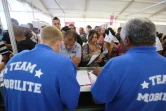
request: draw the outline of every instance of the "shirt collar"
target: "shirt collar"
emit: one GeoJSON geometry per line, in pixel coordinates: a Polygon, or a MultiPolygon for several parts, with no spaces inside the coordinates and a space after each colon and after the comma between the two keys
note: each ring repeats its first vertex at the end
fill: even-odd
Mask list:
{"type": "MultiPolygon", "coordinates": [[[[77,42],[75,42],[75,44],[73,46],[69,51],[74,50],[77,44],[77,42]]],[[[67,50],[65,46],[64,41],[62,43],[62,49],[67,50]]]]}
{"type": "Polygon", "coordinates": [[[35,49],[44,49],[48,50],[53,51],[53,50],[50,46],[43,44],[37,44],[35,47],[35,49]]]}
{"type": "Polygon", "coordinates": [[[128,50],[127,53],[131,53],[135,52],[140,53],[156,53],[156,47],[152,46],[137,46],[139,47],[135,47],[128,50]]]}

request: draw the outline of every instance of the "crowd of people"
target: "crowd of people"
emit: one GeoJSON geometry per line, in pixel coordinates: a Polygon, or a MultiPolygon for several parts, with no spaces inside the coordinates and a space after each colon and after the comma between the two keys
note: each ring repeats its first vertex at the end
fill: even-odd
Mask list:
{"type": "Polygon", "coordinates": [[[166,61],[166,36],[160,33],[156,33],[155,25],[149,19],[133,19],[127,22],[124,27],[119,27],[116,32],[111,28],[106,29],[96,26],[93,30],[90,25],[86,26],[86,32],[83,27],[79,27],[79,32],[76,31],[76,27],[72,24],[61,28],[61,23],[59,17],[54,17],[52,20],[52,26],[43,26],[41,31],[33,26],[31,23],[19,25],[18,21],[14,19],[11,19],[17,47],[19,53],[15,55],[12,54],[12,47],[8,31],[4,31],[2,39],[0,43],[0,52],[3,57],[3,61],[0,66],[0,68],[4,76],[4,83],[5,103],[7,111],[28,111],[33,109],[35,111],[39,110],[42,111],[64,111],[64,104],[70,111],[74,110],[77,106],[80,91],[80,87],[76,79],[77,67],[98,67],[93,70],[93,72],[97,77],[95,84],[91,87],[91,91],[94,101],[102,104],[105,103],[105,111],[149,111],[165,111],[166,91],[165,87],[166,81],[166,67],[165,69],[166,61]],[[89,62],[93,56],[97,56],[90,64],[89,62]]]}
{"type": "MultiPolygon", "coordinates": [[[[120,34],[122,27],[119,27],[116,33],[112,28],[104,29],[106,28],[101,28],[97,26],[93,29],[89,24],[86,28],[86,30],[82,27],[79,28],[79,32],[76,31],[76,27],[72,24],[69,25],[61,28],[61,23],[59,18],[58,17],[54,17],[52,21],[53,26],[57,27],[62,33],[63,37],[63,42],[61,48],[59,52],[60,53],[70,58],[77,67],[94,67],[96,66],[101,67],[105,65],[107,61],[114,57],[119,56],[124,54],[124,51],[121,46],[120,34]],[[93,55],[100,53],[100,55],[90,64],[88,64],[88,63],[93,55]],[[105,40],[108,38],[104,38],[107,36],[111,39],[111,41],[105,40]]],[[[31,23],[24,24],[20,24],[20,26],[18,21],[12,18],[11,21],[13,26],[15,38],[16,40],[18,52],[20,52],[27,49],[30,50],[34,48],[36,44],[41,43],[40,31],[39,29],[34,27],[31,23]]],[[[157,51],[166,58],[166,34],[165,36],[161,33],[156,32],[156,43],[157,51]]],[[[0,30],[1,31],[2,39],[1,44],[4,43],[9,51],[8,53],[4,54],[3,55],[5,64],[10,59],[10,55],[12,50],[9,34],[7,30],[6,31],[0,30]]],[[[46,26],[42,26],[43,29],[46,26]]]]}

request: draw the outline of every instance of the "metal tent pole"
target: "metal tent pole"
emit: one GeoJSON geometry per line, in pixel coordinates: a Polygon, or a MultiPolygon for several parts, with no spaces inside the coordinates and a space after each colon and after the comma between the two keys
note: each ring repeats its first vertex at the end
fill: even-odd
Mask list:
{"type": "Polygon", "coordinates": [[[12,47],[13,53],[16,54],[18,52],[17,49],[15,38],[13,30],[13,28],[10,17],[10,14],[8,6],[7,0],[2,0],[2,3],[5,16],[7,22],[8,30],[9,35],[12,47]]]}
{"type": "Polygon", "coordinates": [[[130,16],[138,13],[146,10],[157,6],[162,4],[166,3],[166,0],[164,0],[156,4],[150,6],[142,9],[140,10],[127,15],[125,16],[130,16]]]}

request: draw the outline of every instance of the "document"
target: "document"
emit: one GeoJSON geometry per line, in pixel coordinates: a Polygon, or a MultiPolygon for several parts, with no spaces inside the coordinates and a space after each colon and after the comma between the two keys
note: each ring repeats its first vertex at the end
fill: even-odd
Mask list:
{"type": "Polygon", "coordinates": [[[89,65],[101,54],[99,53],[95,54],[91,57],[91,58],[88,64],[86,65],[89,65]]]}
{"type": "Polygon", "coordinates": [[[89,71],[91,72],[87,72],[89,73],[92,84],[94,84],[97,78],[98,77],[94,75],[92,71],[89,71]]]}
{"type": "Polygon", "coordinates": [[[91,85],[90,79],[89,78],[88,71],[86,70],[78,70],[77,72],[77,76],[76,77],[79,84],[80,85],[91,85]]]}

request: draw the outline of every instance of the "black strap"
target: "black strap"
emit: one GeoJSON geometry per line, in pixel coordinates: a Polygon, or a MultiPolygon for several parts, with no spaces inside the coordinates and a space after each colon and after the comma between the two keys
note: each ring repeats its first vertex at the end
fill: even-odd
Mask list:
{"type": "Polygon", "coordinates": [[[88,48],[88,55],[89,53],[89,44],[87,44],[88,48]]]}

